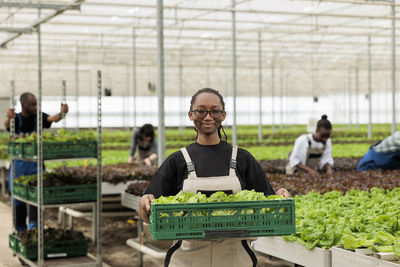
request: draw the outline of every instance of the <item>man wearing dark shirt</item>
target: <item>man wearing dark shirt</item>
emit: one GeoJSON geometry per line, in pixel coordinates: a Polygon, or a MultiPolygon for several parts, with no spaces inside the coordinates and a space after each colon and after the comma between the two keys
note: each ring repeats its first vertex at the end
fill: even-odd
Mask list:
{"type": "MultiPolygon", "coordinates": [[[[5,124],[8,131],[10,131],[10,121],[13,117],[15,120],[15,133],[18,135],[28,135],[37,130],[37,98],[29,92],[21,94],[20,99],[22,110],[19,114],[15,114],[15,109],[8,109],[5,124]]],[[[37,173],[37,163],[23,160],[14,160],[13,164],[13,168],[15,168],[15,178],[24,175],[31,175],[37,173]]],[[[15,200],[15,220],[16,224],[15,226],[17,231],[23,230],[27,228],[26,223],[26,216],[27,212],[25,203],[17,200],[15,200]]],[[[61,121],[63,112],[65,115],[68,111],[68,104],[61,104],[60,113],[52,116],[45,113],[42,113],[43,128],[50,128],[52,123],[61,121]]],[[[30,228],[36,227],[37,209],[30,205],[29,224],[30,228]]],[[[9,177],[9,188],[11,193],[11,171],[9,177]]]]}

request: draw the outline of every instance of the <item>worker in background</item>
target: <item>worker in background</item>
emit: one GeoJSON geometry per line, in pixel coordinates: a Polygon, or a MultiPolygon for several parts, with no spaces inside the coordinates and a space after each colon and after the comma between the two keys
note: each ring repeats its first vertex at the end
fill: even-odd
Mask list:
{"type": "Polygon", "coordinates": [[[138,156],[137,160],[142,161],[148,166],[156,165],[157,161],[157,144],[155,140],[155,135],[153,126],[150,124],[144,124],[139,130],[135,131],[132,137],[131,147],[130,151],[130,155],[128,159],[128,163],[134,163],[134,156],[136,152],[138,156]]]}
{"type": "Polygon", "coordinates": [[[360,161],[357,167],[357,170],[361,171],[379,169],[387,170],[400,169],[400,131],[398,131],[381,141],[371,146],[369,150],[363,157],[360,161]]]}
{"type": "Polygon", "coordinates": [[[289,154],[289,160],[286,169],[286,174],[292,174],[299,170],[304,171],[313,175],[319,175],[318,169],[324,171],[326,175],[331,176],[333,173],[333,169],[332,146],[330,138],[332,130],[332,126],[326,115],[323,115],[317,123],[316,132],[302,135],[296,139],[293,150],[289,154]]]}
{"type": "MultiPolygon", "coordinates": [[[[217,191],[223,191],[230,194],[246,189],[262,192],[266,195],[275,194],[261,166],[248,151],[241,149],[226,142],[226,135],[221,124],[226,118],[225,104],[221,95],[217,90],[206,88],[200,90],[192,96],[190,107],[188,114],[189,118],[194,124],[194,128],[197,133],[196,142],[170,155],[157,170],[140,202],[139,211],[141,217],[145,222],[149,222],[150,204],[157,197],[176,195],[179,191],[196,193],[201,192],[208,196],[217,191]],[[225,136],[225,141],[221,141],[221,131],[225,136]]],[[[241,267],[256,266],[257,260],[247,241],[239,238],[225,238],[212,240],[185,240],[176,242],[170,249],[165,260],[165,266],[169,266],[190,267],[198,266],[207,267],[241,267]]],[[[286,197],[290,196],[287,190],[282,188],[277,193],[286,197]]]]}
{"type": "MultiPolygon", "coordinates": [[[[15,133],[18,135],[28,135],[37,131],[37,99],[32,93],[26,92],[20,96],[20,100],[22,111],[16,114],[14,109],[8,109],[5,122],[5,126],[9,132],[10,130],[10,121],[13,117],[15,120],[15,133]]],[[[13,162],[16,178],[23,175],[31,175],[37,173],[37,162],[21,160],[14,160],[13,162]]],[[[27,212],[26,203],[16,200],[14,204],[15,212],[15,227],[18,232],[27,228],[26,222],[27,212]]],[[[60,113],[50,116],[49,114],[42,112],[42,116],[43,128],[50,128],[52,123],[60,121],[62,118],[62,114],[68,113],[68,104],[61,104],[60,113]]],[[[31,229],[37,227],[37,208],[33,206],[29,206],[29,228],[31,229]]],[[[9,172],[9,188],[12,196],[11,187],[12,183],[11,176],[11,172],[9,172]]]]}

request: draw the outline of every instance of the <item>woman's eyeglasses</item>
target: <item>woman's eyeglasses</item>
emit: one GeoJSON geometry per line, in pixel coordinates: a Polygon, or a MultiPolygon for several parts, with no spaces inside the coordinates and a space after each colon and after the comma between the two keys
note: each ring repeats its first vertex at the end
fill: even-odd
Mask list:
{"type": "Polygon", "coordinates": [[[224,111],[222,110],[193,110],[194,113],[197,118],[202,119],[206,117],[209,112],[210,116],[214,119],[220,119],[224,111]]]}

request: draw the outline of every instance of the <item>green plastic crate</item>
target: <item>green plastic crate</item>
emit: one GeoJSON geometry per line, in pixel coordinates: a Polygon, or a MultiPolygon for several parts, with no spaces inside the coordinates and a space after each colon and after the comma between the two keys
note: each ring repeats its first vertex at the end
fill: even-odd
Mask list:
{"type": "MultiPolygon", "coordinates": [[[[65,257],[72,257],[83,256],[87,255],[88,247],[88,241],[85,239],[81,240],[71,240],[51,242],[44,242],[44,258],[65,257]]],[[[19,241],[18,249],[18,253],[25,257],[25,258],[33,260],[37,259],[38,255],[38,247],[36,246],[26,247],[28,246],[22,245],[19,241]]]]}
{"type": "Polygon", "coordinates": [[[22,143],[14,142],[9,141],[8,144],[8,155],[12,157],[23,157],[23,147],[22,143]]]}
{"type": "Polygon", "coordinates": [[[13,191],[13,195],[26,199],[27,197],[27,186],[23,184],[18,183],[14,181],[12,191],[13,191]]]}
{"type": "MultiPolygon", "coordinates": [[[[55,142],[43,143],[43,159],[47,160],[51,159],[74,158],[97,157],[97,141],[93,140],[93,141],[64,142],[55,142]]],[[[37,145],[36,141],[31,143],[22,143],[23,149],[23,158],[33,159],[37,158],[37,145]]]]}
{"type": "MultiPolygon", "coordinates": [[[[87,185],[75,185],[55,187],[43,187],[43,204],[48,204],[71,203],[80,202],[95,201],[97,198],[97,184],[91,184],[87,185]]],[[[37,187],[29,186],[27,188],[27,199],[33,202],[37,202],[37,187]]]]}
{"type": "Polygon", "coordinates": [[[14,234],[9,234],[9,248],[10,248],[15,252],[17,253],[18,251],[19,240],[17,236],[14,234]]]}
{"type": "Polygon", "coordinates": [[[296,232],[295,223],[295,206],[294,199],[286,199],[282,200],[275,200],[235,202],[201,203],[169,204],[151,204],[150,223],[150,231],[153,239],[159,240],[200,239],[207,239],[229,237],[247,237],[268,236],[289,235],[296,232]],[[219,216],[213,216],[221,210],[229,211],[236,214],[219,216]],[[177,214],[183,214],[183,216],[173,216],[177,214]]]}
{"type": "MultiPolygon", "coordinates": [[[[97,198],[97,184],[91,184],[87,185],[74,185],[54,187],[43,187],[43,204],[54,204],[71,203],[82,202],[95,201],[97,198]]],[[[19,184],[14,181],[13,184],[13,194],[29,201],[37,203],[37,187],[19,184]]]]}

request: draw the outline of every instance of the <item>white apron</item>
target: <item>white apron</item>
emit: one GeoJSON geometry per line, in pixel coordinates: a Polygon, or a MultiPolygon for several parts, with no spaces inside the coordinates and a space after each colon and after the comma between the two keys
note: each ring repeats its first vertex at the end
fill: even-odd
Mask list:
{"type": "MultiPolygon", "coordinates": [[[[325,145],[324,144],[322,148],[313,148],[311,145],[311,141],[307,135],[308,140],[308,144],[309,144],[307,153],[306,166],[307,166],[315,170],[318,170],[320,166],[319,167],[322,154],[325,149],[325,145]]],[[[292,152],[293,151],[290,151],[288,157],[289,159],[285,169],[286,170],[286,174],[291,174],[295,173],[297,169],[295,166],[291,168],[290,160],[290,156],[292,152]]]]}
{"type": "MultiPolygon", "coordinates": [[[[253,252],[249,247],[247,241],[239,238],[223,238],[211,240],[184,240],[175,242],[168,252],[165,262],[165,266],[178,267],[245,267],[256,266],[257,260],[253,252]]],[[[195,171],[194,165],[185,147],[181,149],[187,165],[188,171],[188,178],[184,180],[183,187],[183,192],[189,192],[196,193],[200,191],[204,192],[221,191],[232,193],[236,193],[242,190],[240,183],[235,171],[236,167],[237,146],[233,146],[229,174],[228,176],[203,177],[198,178],[195,171]]]]}

